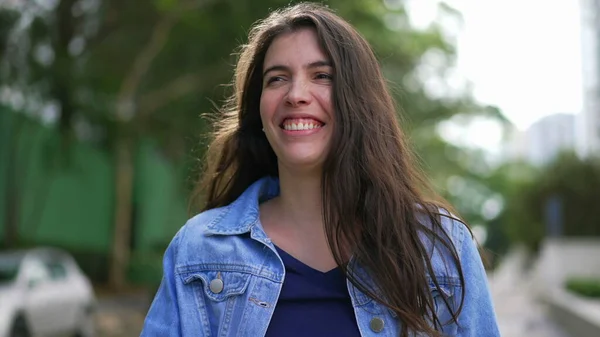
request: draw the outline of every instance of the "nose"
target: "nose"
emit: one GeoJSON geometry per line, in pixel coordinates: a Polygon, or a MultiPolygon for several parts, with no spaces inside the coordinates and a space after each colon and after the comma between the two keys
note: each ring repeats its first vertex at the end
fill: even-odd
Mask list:
{"type": "Polygon", "coordinates": [[[310,104],[311,98],[309,84],[306,80],[302,79],[297,79],[292,82],[288,92],[285,98],[286,100],[286,104],[293,107],[297,107],[310,104]]]}

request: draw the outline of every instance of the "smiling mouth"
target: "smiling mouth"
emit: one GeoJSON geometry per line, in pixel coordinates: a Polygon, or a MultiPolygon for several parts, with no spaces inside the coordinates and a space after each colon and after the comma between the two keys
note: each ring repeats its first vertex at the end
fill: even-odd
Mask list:
{"type": "Polygon", "coordinates": [[[283,129],[287,131],[298,131],[311,130],[315,129],[322,128],[325,124],[317,120],[308,118],[293,118],[285,119],[280,126],[283,129]]]}

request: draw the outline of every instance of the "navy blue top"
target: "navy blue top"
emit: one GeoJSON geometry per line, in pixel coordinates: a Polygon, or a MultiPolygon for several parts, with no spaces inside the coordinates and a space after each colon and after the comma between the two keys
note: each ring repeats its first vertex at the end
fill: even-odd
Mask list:
{"type": "Polygon", "coordinates": [[[327,272],[321,272],[306,265],[276,246],[279,254],[285,266],[286,275],[276,307],[265,337],[329,337],[333,336],[356,337],[361,337],[355,315],[346,283],[346,278],[339,267],[327,272]]]}

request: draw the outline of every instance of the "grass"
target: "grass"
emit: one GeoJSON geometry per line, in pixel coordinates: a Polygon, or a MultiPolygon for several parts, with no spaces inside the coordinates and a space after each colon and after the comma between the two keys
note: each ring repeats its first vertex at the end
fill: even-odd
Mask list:
{"type": "Polygon", "coordinates": [[[600,299],[600,279],[588,278],[573,277],[573,278],[568,279],[565,285],[566,289],[581,296],[596,299],[600,299]]]}

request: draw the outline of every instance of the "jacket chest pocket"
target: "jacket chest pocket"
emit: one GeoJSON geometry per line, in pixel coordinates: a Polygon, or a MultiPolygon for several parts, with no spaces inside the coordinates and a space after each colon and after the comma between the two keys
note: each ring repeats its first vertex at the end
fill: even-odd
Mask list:
{"type": "Polygon", "coordinates": [[[203,270],[190,273],[183,280],[185,284],[192,287],[198,304],[198,308],[203,325],[208,328],[210,336],[227,336],[233,325],[235,325],[242,313],[246,302],[245,295],[251,281],[252,276],[247,273],[227,271],[211,270],[203,270]]]}
{"type": "Polygon", "coordinates": [[[432,283],[430,287],[437,317],[443,328],[442,331],[445,333],[455,332],[457,327],[453,319],[453,313],[456,314],[457,306],[455,295],[455,287],[441,283],[439,289],[435,287],[432,283]]]}

